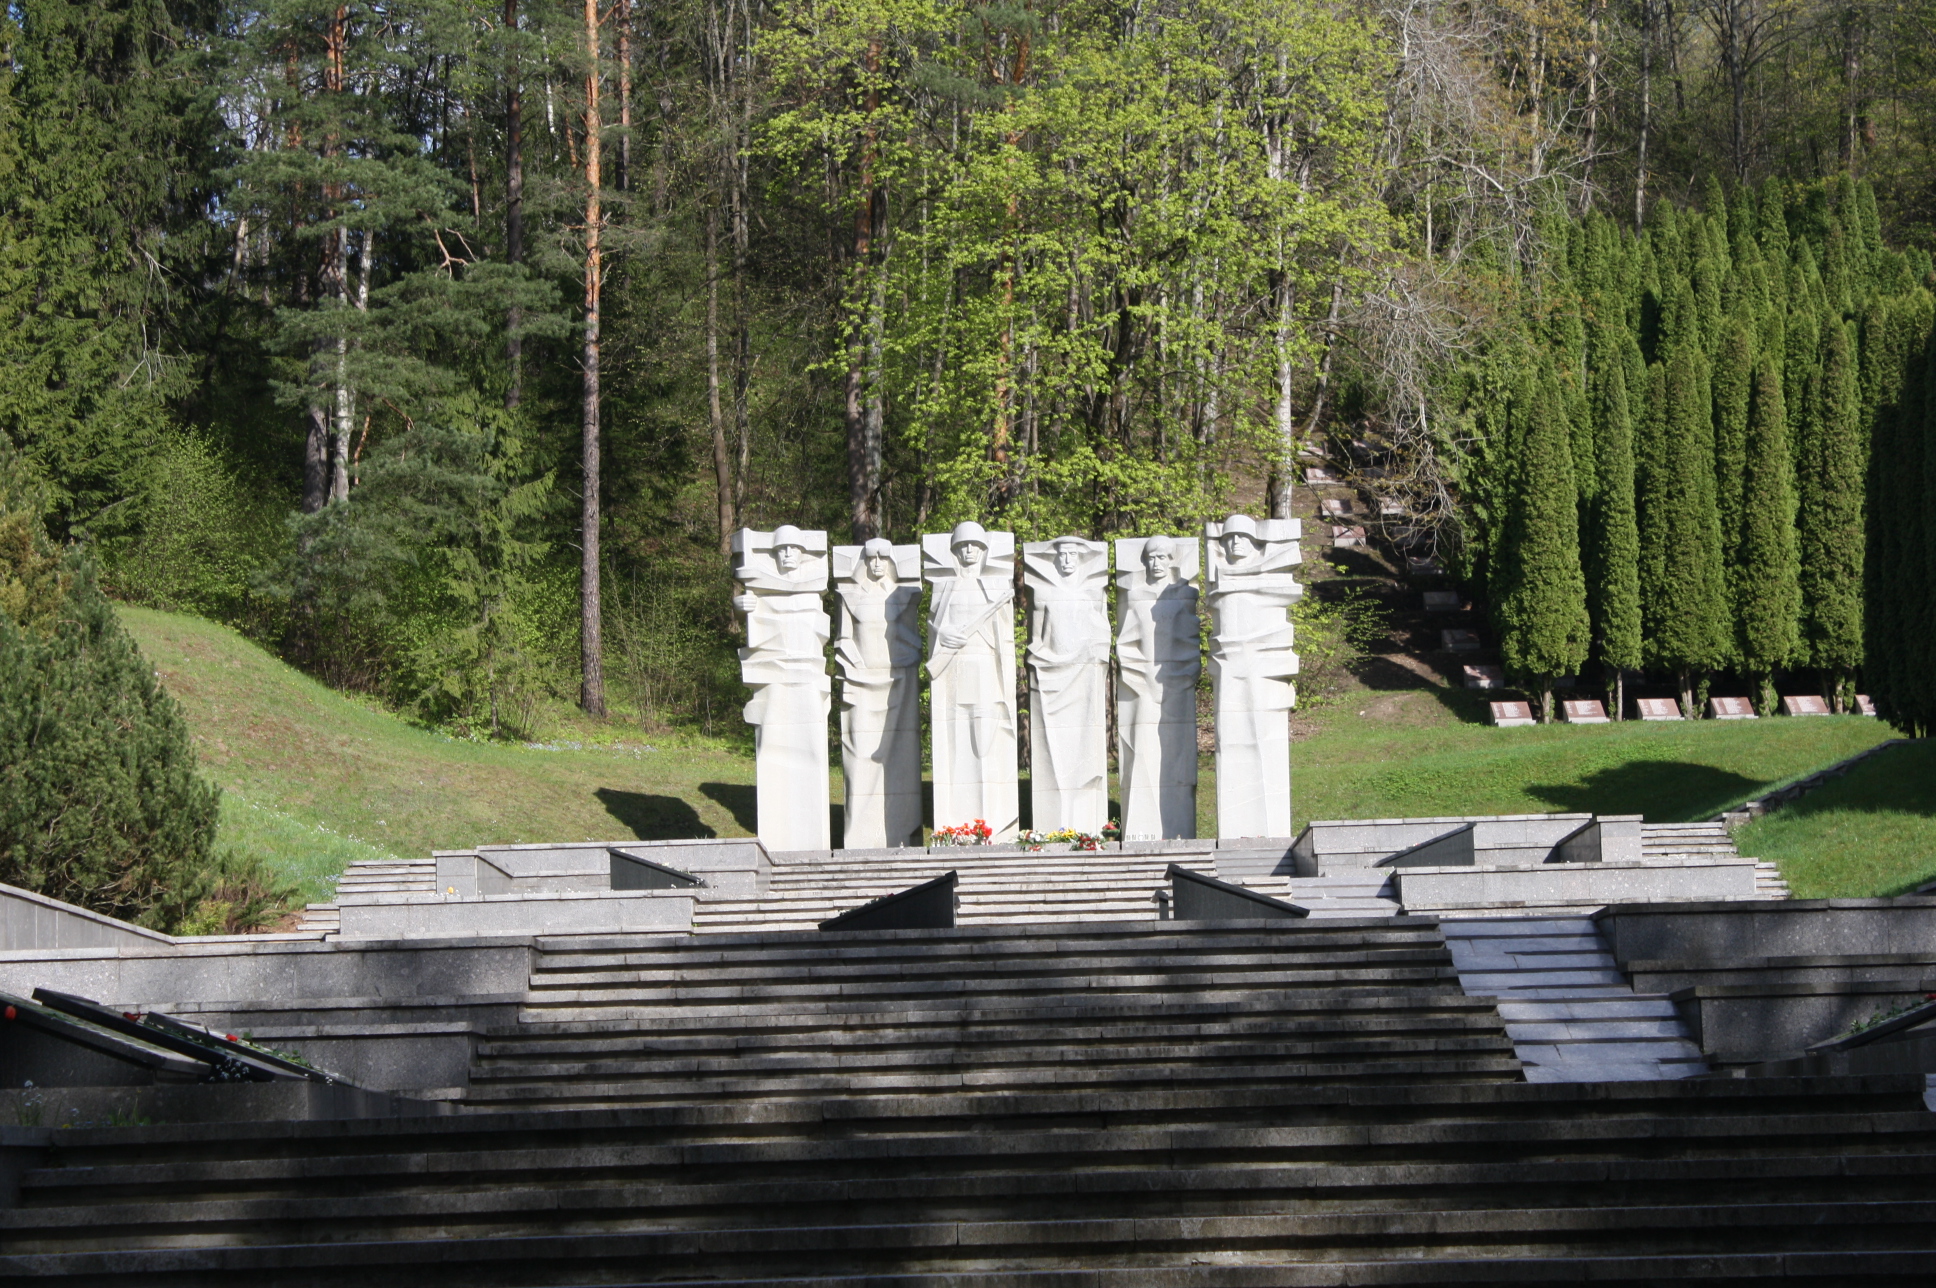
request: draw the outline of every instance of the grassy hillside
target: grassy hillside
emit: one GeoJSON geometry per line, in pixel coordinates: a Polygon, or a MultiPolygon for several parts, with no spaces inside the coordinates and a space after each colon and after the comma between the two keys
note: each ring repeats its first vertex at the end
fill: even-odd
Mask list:
{"type": "Polygon", "coordinates": [[[1501,728],[1479,723],[1480,702],[1460,689],[1420,689],[1407,692],[1353,694],[1310,721],[1310,734],[1293,745],[1293,807],[1297,819],[1568,811],[1645,814],[1650,821],[1685,821],[1711,817],[1724,808],[1874,745],[1892,734],[1876,720],[1854,716],[1733,722],[1708,721],[1501,728]]]}
{"type": "MultiPolygon", "coordinates": [[[[608,745],[546,749],[461,742],[421,729],[309,680],[228,629],[185,616],[128,608],[122,616],[187,714],[206,770],[225,790],[223,840],[260,854],[302,882],[307,898],[326,898],[333,876],[354,858],[410,855],[486,842],[744,835],[754,824],[751,759],[732,747],[693,741],[645,744],[615,725],[608,745]]],[[[1361,690],[1297,721],[1293,790],[1296,819],[1572,810],[1644,814],[1657,821],[1699,818],[1865,748],[1888,735],[1875,721],[1853,718],[1498,729],[1479,723],[1480,703],[1464,691],[1426,686],[1403,691],[1361,690]]],[[[1214,832],[1214,775],[1206,757],[1200,797],[1203,835],[1214,832]]]]}
{"type": "Polygon", "coordinates": [[[1744,851],[1778,863],[1797,897],[1869,897],[1904,893],[1936,877],[1936,742],[1925,740],[1893,747],[1799,800],[1739,830],[1737,837],[1744,851]]]}
{"type": "Polygon", "coordinates": [[[307,678],[225,627],[187,616],[123,607],[121,616],[187,715],[205,771],[224,788],[223,841],[261,852],[279,868],[301,880],[309,898],[326,897],[332,879],[350,859],[423,853],[485,842],[744,835],[752,821],[751,762],[730,751],[702,746],[649,746],[636,742],[555,751],[462,742],[420,729],[307,678]]]}

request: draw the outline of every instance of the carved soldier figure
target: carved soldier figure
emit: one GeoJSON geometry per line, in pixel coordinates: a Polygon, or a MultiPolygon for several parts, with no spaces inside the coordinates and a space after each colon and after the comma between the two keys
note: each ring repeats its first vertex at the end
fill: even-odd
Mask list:
{"type": "Polygon", "coordinates": [[[828,581],[827,538],[825,532],[805,532],[784,524],[769,534],[744,528],[733,535],[734,575],[740,588],[733,605],[746,616],[746,646],[739,650],[743,681],[754,691],[743,717],[755,726],[758,834],[770,851],[825,849],[830,846],[827,732],[831,687],[824,656],[831,624],[820,600],[828,581]]]}
{"type": "Polygon", "coordinates": [[[921,591],[918,547],[875,538],[860,546],[836,546],[832,554],[838,605],[835,653],[841,672],[841,739],[845,786],[845,848],[904,846],[918,841],[922,810],[918,688],[920,637],[918,614],[921,591]]]}
{"type": "Polygon", "coordinates": [[[929,616],[929,674],[934,826],[949,827],[985,820],[996,842],[1013,841],[1019,825],[1013,623],[1013,533],[987,533],[979,523],[963,522],[950,533],[923,536],[924,574],[933,587],[929,616]]]}
{"type": "Polygon", "coordinates": [[[1288,610],[1304,591],[1290,571],[1299,561],[1297,520],[1257,520],[1235,514],[1222,524],[1206,524],[1210,556],[1207,591],[1212,619],[1210,666],[1215,692],[1219,837],[1287,837],[1291,835],[1289,736],[1288,715],[1296,696],[1290,678],[1299,671],[1288,610]]]}
{"type": "Polygon", "coordinates": [[[1116,541],[1117,584],[1117,725],[1123,840],[1194,838],[1196,830],[1197,753],[1196,686],[1201,670],[1200,620],[1197,613],[1199,550],[1196,539],[1157,536],[1116,541]]]}
{"type": "Polygon", "coordinates": [[[1024,576],[1030,595],[1031,786],[1034,828],[1045,832],[1069,828],[1098,835],[1108,820],[1107,741],[1106,703],[1109,630],[1105,598],[1109,550],[1104,543],[1066,536],[1024,546],[1024,576]]]}

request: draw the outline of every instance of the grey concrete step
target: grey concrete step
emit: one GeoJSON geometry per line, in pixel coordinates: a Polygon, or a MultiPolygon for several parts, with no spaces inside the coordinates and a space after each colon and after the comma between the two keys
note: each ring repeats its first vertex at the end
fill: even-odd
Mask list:
{"type": "Polygon", "coordinates": [[[1444,933],[1467,992],[1498,998],[1501,1016],[1530,1081],[1617,1081],[1683,1078],[1707,1073],[1709,1067],[1682,1020],[1664,997],[1636,995],[1590,921],[1582,919],[1521,918],[1445,925],[1444,933]]]}

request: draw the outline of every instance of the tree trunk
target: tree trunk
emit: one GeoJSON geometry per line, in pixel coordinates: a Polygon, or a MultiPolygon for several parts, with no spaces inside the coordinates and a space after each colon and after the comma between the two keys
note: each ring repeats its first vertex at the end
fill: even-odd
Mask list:
{"type": "MultiPolygon", "coordinates": [[[[870,342],[874,326],[874,242],[880,218],[880,199],[875,183],[877,137],[872,118],[879,105],[878,93],[870,88],[866,101],[867,122],[863,130],[852,255],[847,369],[845,384],[845,425],[847,448],[851,539],[860,544],[880,534],[875,505],[879,487],[881,445],[870,410],[868,379],[870,342]]],[[[870,40],[865,64],[870,74],[878,69],[882,41],[870,40]]]]}
{"type": "Polygon", "coordinates": [[[308,426],[305,443],[304,470],[303,512],[313,514],[324,508],[328,501],[330,486],[330,412],[319,400],[308,408],[308,426]]]}
{"type": "Polygon", "coordinates": [[[620,128],[618,143],[616,186],[620,192],[630,192],[632,128],[632,79],[630,37],[631,0],[614,0],[613,13],[616,30],[619,86],[620,128]]]}
{"type": "Polygon", "coordinates": [[[1293,313],[1293,292],[1288,272],[1280,271],[1274,287],[1275,307],[1274,337],[1275,359],[1275,395],[1274,404],[1275,450],[1267,481],[1268,506],[1271,518],[1284,519],[1291,517],[1296,447],[1296,428],[1293,400],[1293,376],[1290,347],[1293,313]]]}
{"type": "Polygon", "coordinates": [[[1651,120],[1651,84],[1654,0],[1640,0],[1640,82],[1637,139],[1637,159],[1634,204],[1635,229],[1644,227],[1649,135],[1651,120]]]}
{"type": "Polygon", "coordinates": [[[584,12],[587,65],[585,118],[586,248],[584,307],[582,442],[583,482],[581,520],[581,707],[590,715],[605,716],[606,707],[602,660],[602,598],[600,544],[600,402],[599,369],[601,274],[601,141],[599,53],[599,14],[597,0],[586,0],[584,12]]]}
{"type": "MultiPolygon", "coordinates": [[[[507,74],[506,123],[507,184],[506,231],[506,262],[515,267],[523,261],[523,230],[522,114],[519,61],[515,43],[518,29],[517,0],[504,0],[504,25],[510,45],[507,74]]],[[[514,303],[508,308],[506,350],[508,378],[505,400],[506,409],[516,409],[521,401],[521,309],[514,303]]]]}
{"type": "Polygon", "coordinates": [[[1852,4],[1844,14],[1842,65],[1845,93],[1842,151],[1843,168],[1852,176],[1856,173],[1860,135],[1860,108],[1859,85],[1860,62],[1859,29],[1860,11],[1852,4]]]}
{"type": "Polygon", "coordinates": [[[719,548],[722,561],[730,559],[731,534],[738,527],[732,469],[724,411],[722,404],[719,352],[719,287],[716,204],[708,203],[704,225],[707,284],[706,345],[709,419],[716,487],[716,504],[719,548]]]}
{"type": "Polygon", "coordinates": [[[1601,11],[1605,0],[1592,0],[1589,6],[1588,39],[1586,55],[1586,115],[1580,191],[1580,207],[1577,213],[1583,216],[1591,204],[1593,165],[1597,149],[1600,108],[1600,65],[1601,61],[1600,34],[1601,11]]]}

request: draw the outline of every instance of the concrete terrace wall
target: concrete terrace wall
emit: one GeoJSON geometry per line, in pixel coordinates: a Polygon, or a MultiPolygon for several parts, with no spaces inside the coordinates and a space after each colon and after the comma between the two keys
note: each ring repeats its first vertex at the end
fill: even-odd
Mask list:
{"type": "Polygon", "coordinates": [[[0,951],[19,949],[54,949],[164,945],[175,941],[169,936],[25,890],[0,883],[0,951]]]}

